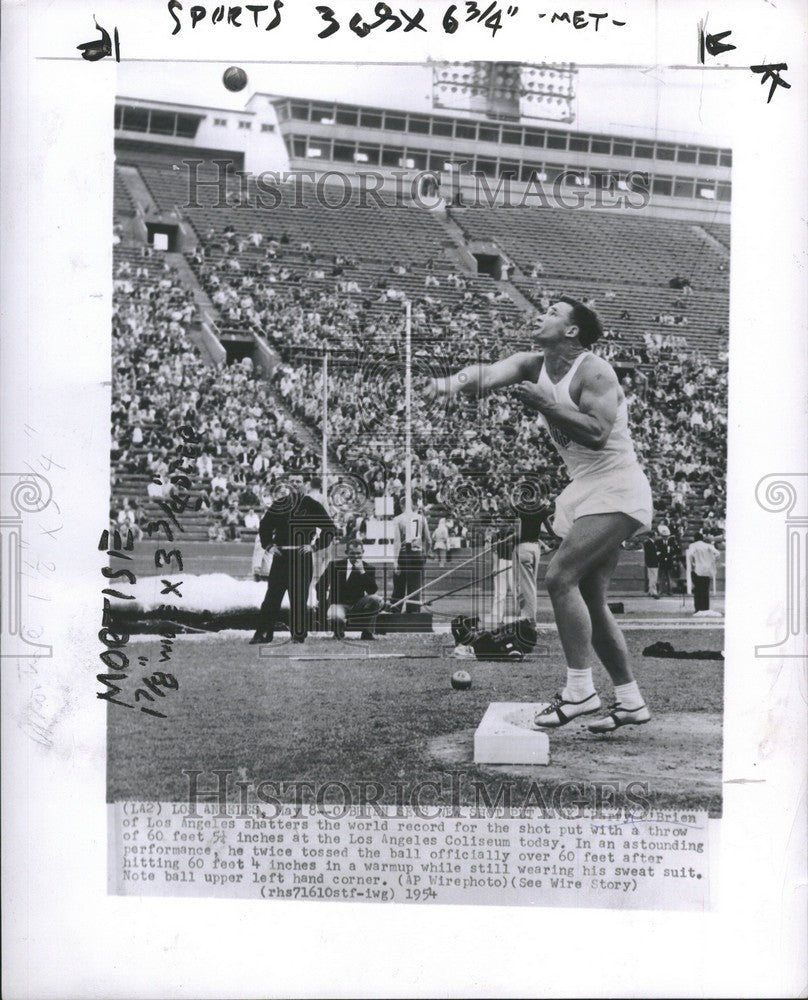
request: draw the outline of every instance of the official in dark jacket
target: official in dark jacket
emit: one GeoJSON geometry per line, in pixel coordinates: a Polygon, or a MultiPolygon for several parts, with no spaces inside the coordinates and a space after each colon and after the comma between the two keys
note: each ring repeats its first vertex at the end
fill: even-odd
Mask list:
{"type": "Polygon", "coordinates": [[[676,587],[680,574],[682,557],[681,548],[678,540],[670,531],[666,525],[660,525],[658,532],[657,551],[659,563],[659,591],[667,595],[671,594],[672,586],[676,587]]]}
{"type": "Polygon", "coordinates": [[[383,603],[377,592],[378,588],[374,568],[363,561],[364,548],[360,539],[351,539],[346,546],[347,557],[332,563],[326,571],[329,581],[328,600],[329,604],[327,616],[337,638],[343,638],[347,623],[362,629],[361,639],[374,640],[375,621],[383,603]]]}
{"type": "Polygon", "coordinates": [[[273,555],[269,572],[266,595],[259,612],[259,626],[251,641],[253,644],[271,642],[281,607],[284,593],[288,591],[290,608],[290,629],[293,642],[303,643],[307,634],[307,603],[313,572],[312,553],[328,547],[337,533],[335,525],[320,502],[309,495],[302,481],[296,476],[279,493],[261,520],[259,534],[261,545],[273,555]]]}

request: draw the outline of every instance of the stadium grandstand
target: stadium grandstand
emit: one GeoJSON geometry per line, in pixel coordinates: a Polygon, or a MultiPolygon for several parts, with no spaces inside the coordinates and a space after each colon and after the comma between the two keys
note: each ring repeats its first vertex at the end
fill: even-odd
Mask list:
{"type": "MultiPolygon", "coordinates": [[[[324,461],[332,478],[363,476],[375,495],[400,499],[404,488],[403,385],[404,301],[411,302],[414,378],[469,360],[491,360],[530,343],[530,316],[566,293],[595,307],[606,330],[598,349],[617,369],[629,402],[633,437],[652,484],[657,514],[684,546],[697,530],[723,542],[725,497],[731,150],[717,147],[580,131],[565,125],[450,111],[426,113],[254,93],[241,111],[119,97],[115,110],[112,521],[142,533],[162,496],[179,425],[192,423],[202,443],[193,490],[202,507],[184,515],[185,540],[232,543],[253,541],[263,497],[274,480],[303,467],[319,475],[324,461]],[[328,354],[328,409],[323,410],[323,357],[328,354]]],[[[486,401],[485,421],[470,402],[439,416],[414,399],[411,471],[431,522],[448,515],[459,545],[473,544],[463,506],[454,509],[445,483],[466,478],[480,489],[478,519],[500,514],[515,471],[532,476],[551,498],[564,483],[556,452],[508,394],[486,401]]]]}

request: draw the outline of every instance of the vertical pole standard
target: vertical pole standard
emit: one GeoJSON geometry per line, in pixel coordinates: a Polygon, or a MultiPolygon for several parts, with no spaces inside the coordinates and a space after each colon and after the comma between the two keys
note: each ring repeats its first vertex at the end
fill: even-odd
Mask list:
{"type": "Polygon", "coordinates": [[[322,448],[321,465],[322,493],[324,500],[323,506],[328,510],[328,485],[327,481],[328,467],[328,349],[326,348],[323,358],[322,367],[322,448]]]}
{"type": "Polygon", "coordinates": [[[405,306],[405,509],[408,513],[412,511],[412,416],[411,412],[412,400],[411,338],[411,301],[406,301],[405,306]]]}

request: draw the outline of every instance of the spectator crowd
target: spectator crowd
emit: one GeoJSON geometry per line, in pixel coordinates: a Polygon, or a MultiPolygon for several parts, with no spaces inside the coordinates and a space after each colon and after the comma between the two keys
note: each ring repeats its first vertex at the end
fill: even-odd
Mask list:
{"type": "MultiPolygon", "coordinates": [[[[148,496],[161,498],[169,488],[170,465],[181,445],[180,426],[192,426],[203,447],[195,463],[195,486],[201,490],[209,537],[214,540],[237,539],[243,527],[250,531],[267,488],[286,472],[317,461],[312,448],[301,442],[299,429],[278,410],[265,382],[254,375],[250,359],[231,365],[206,364],[190,333],[195,310],[190,294],[167,261],[158,264],[147,255],[141,262],[122,259],[115,262],[112,320],[112,360],[114,376],[111,407],[113,492],[119,479],[138,476],[146,478],[148,496]]],[[[143,528],[145,496],[115,500],[110,519],[115,524],[143,528]]]]}
{"type": "MultiPolygon", "coordinates": [[[[288,237],[240,236],[229,226],[222,233],[208,232],[190,260],[227,329],[258,332],[283,359],[268,381],[255,375],[249,359],[228,365],[206,363],[194,338],[195,305],[179,274],[150,250],[116,245],[114,277],[112,447],[114,478],[144,476],[152,498],[164,491],[180,425],[191,424],[204,445],[195,466],[210,540],[235,539],[256,529],[262,500],[274,481],[295,469],[318,467],[319,459],[297,421],[321,436],[323,389],[320,356],[329,350],[328,436],[337,465],[370,484],[370,495],[390,494],[399,504],[404,488],[405,393],[403,376],[404,326],[400,299],[412,300],[414,393],[412,475],[426,505],[439,514],[485,519],[506,514],[517,482],[528,478],[534,490],[552,498],[566,481],[557,453],[534,419],[507,391],[480,402],[465,400],[425,405],[418,390],[424,377],[471,360],[490,360],[530,343],[529,324],[502,290],[481,291],[481,286],[430,261],[416,268],[399,260],[374,268],[345,253],[319,257],[308,244],[290,248],[288,237]]],[[[625,342],[618,329],[609,328],[596,350],[615,364],[627,398],[636,449],[653,487],[658,517],[681,540],[697,528],[715,540],[724,530],[727,388],[726,355],[715,361],[687,348],[682,336],[647,333],[642,342],[625,342]]],[[[144,496],[126,496],[111,511],[112,523],[142,529],[144,496]]],[[[546,308],[557,292],[540,288],[537,304],[546,308]]]]}

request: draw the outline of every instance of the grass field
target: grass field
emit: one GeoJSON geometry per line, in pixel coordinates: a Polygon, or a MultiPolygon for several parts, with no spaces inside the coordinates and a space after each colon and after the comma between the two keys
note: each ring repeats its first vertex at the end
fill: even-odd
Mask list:
{"type": "MultiPolygon", "coordinates": [[[[535,702],[550,697],[564,682],[563,660],[555,631],[542,631],[537,652],[520,664],[464,662],[446,657],[453,645],[449,635],[384,636],[373,644],[312,637],[303,645],[291,645],[281,635],[271,647],[250,647],[246,632],[175,640],[169,664],[158,664],[160,646],[156,641],[133,641],[127,649],[134,670],[172,670],[180,687],[159,701],[166,720],[112,705],[108,717],[108,799],[186,800],[189,787],[182,769],[230,769],[233,781],[382,782],[385,786],[447,781],[451,772],[462,777],[462,802],[470,796],[470,782],[482,782],[495,800],[499,783],[506,776],[524,796],[534,781],[548,790],[562,782],[646,782],[655,806],[705,808],[720,814],[723,668],[721,660],[677,660],[642,657],[642,648],[662,638],[679,650],[721,650],[722,630],[688,630],[672,626],[661,631],[643,628],[626,632],[638,678],[654,716],[650,724],[595,738],[575,722],[550,735],[551,762],[548,767],[480,766],[473,764],[473,733],[491,701],[535,702]],[[450,674],[461,666],[473,676],[472,689],[461,693],[451,688],[450,674]],[[381,654],[403,653],[420,657],[403,659],[381,654]],[[339,654],[351,659],[322,659],[339,654]]],[[[598,667],[595,678],[604,701],[612,696],[604,671],[598,667]]]]}

